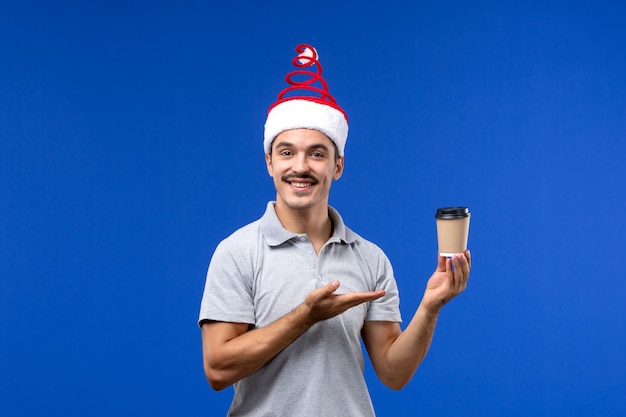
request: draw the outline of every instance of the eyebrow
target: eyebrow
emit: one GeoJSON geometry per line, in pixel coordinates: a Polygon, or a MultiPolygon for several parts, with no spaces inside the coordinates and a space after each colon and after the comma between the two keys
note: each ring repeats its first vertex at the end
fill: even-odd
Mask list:
{"type": "MultiPolygon", "coordinates": [[[[275,146],[276,149],[283,148],[285,147],[290,148],[294,147],[293,143],[285,141],[278,142],[275,146]]],[[[315,149],[320,149],[329,152],[329,148],[325,145],[320,143],[319,144],[315,144],[310,146],[308,149],[310,150],[315,149]]]]}

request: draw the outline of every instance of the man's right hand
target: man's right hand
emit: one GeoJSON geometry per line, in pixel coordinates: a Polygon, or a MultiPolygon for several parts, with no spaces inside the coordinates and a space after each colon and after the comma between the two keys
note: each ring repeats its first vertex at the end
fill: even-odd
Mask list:
{"type": "Polygon", "coordinates": [[[305,309],[311,325],[338,315],[349,309],[365,302],[373,301],[382,297],[386,294],[386,290],[382,290],[367,292],[355,292],[343,294],[335,294],[341,283],[336,280],[329,283],[323,287],[310,292],[301,306],[305,309]]]}

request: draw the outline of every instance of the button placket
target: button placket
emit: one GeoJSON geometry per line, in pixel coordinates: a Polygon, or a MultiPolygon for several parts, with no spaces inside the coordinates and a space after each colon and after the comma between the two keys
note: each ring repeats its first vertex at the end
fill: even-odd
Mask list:
{"type": "Polygon", "coordinates": [[[309,264],[314,271],[317,267],[317,257],[315,253],[312,245],[307,236],[301,235],[296,238],[297,245],[305,252],[305,257],[309,263],[309,264]]]}
{"type": "Polygon", "coordinates": [[[321,249],[317,257],[316,262],[316,272],[315,270],[316,278],[316,288],[321,288],[326,284],[326,280],[324,279],[324,275],[322,271],[323,269],[325,256],[324,256],[326,245],[324,245],[321,249]]]}

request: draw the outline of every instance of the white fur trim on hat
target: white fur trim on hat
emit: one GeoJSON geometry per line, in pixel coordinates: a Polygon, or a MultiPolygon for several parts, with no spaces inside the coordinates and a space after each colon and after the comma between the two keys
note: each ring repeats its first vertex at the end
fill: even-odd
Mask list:
{"type": "Polygon", "coordinates": [[[270,153],[273,140],[282,132],[288,130],[302,128],[317,130],[329,137],[336,145],[338,150],[339,156],[343,156],[348,133],[348,123],[343,113],[330,105],[320,104],[322,103],[304,99],[292,99],[280,103],[272,108],[269,113],[265,124],[264,137],[264,147],[265,153],[270,153]]]}

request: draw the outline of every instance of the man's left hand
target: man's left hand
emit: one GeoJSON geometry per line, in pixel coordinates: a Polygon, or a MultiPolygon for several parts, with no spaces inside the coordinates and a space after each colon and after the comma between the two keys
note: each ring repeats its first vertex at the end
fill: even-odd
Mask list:
{"type": "Polygon", "coordinates": [[[453,298],[462,292],[466,288],[471,268],[471,256],[469,250],[449,258],[442,256],[438,256],[438,265],[436,270],[428,281],[422,302],[426,308],[432,312],[438,312],[440,308],[453,298]]]}

